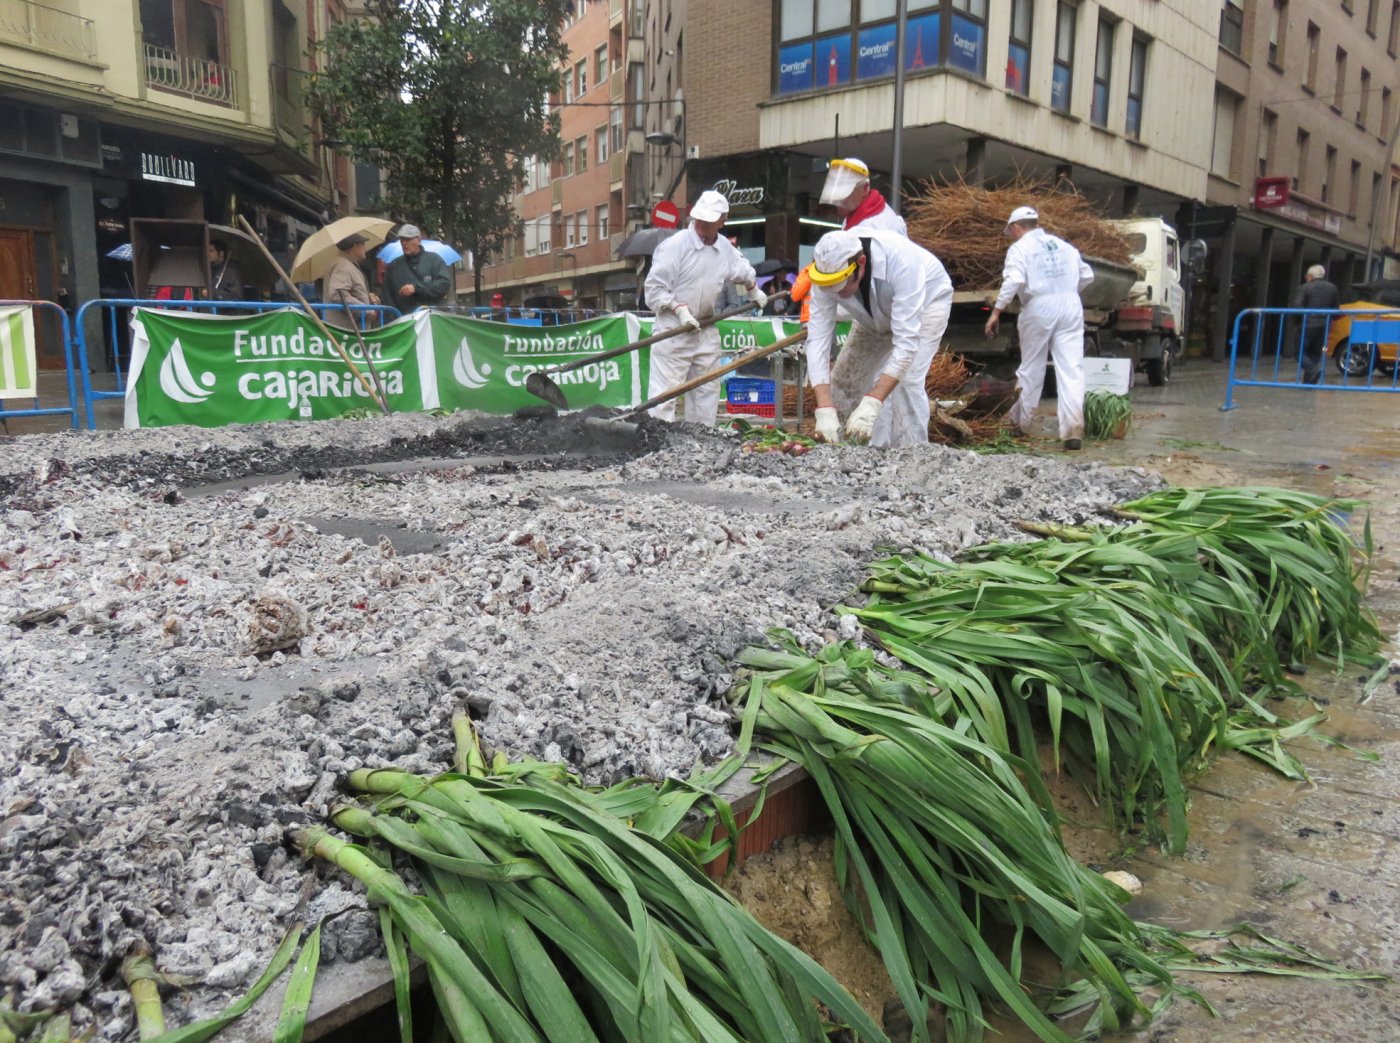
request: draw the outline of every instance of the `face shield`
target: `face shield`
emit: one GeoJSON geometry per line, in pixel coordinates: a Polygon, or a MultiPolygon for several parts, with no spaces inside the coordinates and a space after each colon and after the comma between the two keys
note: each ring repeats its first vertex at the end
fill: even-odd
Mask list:
{"type": "Polygon", "coordinates": [[[869,180],[869,169],[858,160],[838,159],[831,161],[820,199],[821,204],[836,205],[844,201],[863,183],[869,180]]]}

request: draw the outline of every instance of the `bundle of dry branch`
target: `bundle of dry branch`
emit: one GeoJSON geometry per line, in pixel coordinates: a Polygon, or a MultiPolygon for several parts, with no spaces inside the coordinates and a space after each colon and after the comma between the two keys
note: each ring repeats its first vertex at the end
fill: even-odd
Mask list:
{"type": "Polygon", "coordinates": [[[1008,240],[1002,236],[1008,215],[1019,205],[1034,205],[1039,212],[1041,227],[1071,243],[1084,255],[1127,264],[1132,256],[1126,239],[1116,227],[1103,218],[1093,203],[1061,183],[1020,178],[998,188],[978,188],[959,181],[945,183],[929,180],[908,199],[904,207],[910,238],[935,253],[945,266],[957,290],[994,289],[1000,284],[1008,240]]]}

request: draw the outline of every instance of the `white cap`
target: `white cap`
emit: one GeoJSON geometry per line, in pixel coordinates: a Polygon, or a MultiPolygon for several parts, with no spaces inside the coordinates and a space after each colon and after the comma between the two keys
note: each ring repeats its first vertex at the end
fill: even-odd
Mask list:
{"type": "Polygon", "coordinates": [[[726,197],[717,191],[713,190],[707,190],[700,195],[690,209],[690,218],[708,222],[717,221],[728,216],[729,203],[726,197]]]}
{"type": "Polygon", "coordinates": [[[398,229],[397,238],[401,239],[416,238],[421,238],[421,231],[416,225],[408,224],[404,224],[398,229]]]}
{"type": "Polygon", "coordinates": [[[809,277],[814,285],[828,288],[835,287],[845,282],[854,271],[853,261],[862,250],[860,239],[854,232],[839,230],[826,233],[814,247],[813,264],[809,277]]]}
{"type": "Polygon", "coordinates": [[[1014,209],[1007,221],[1007,230],[1013,224],[1024,221],[1038,221],[1039,217],[1038,212],[1034,207],[1028,206],[1021,206],[1014,209]]]}
{"type": "Polygon", "coordinates": [[[820,198],[822,204],[835,205],[845,200],[862,184],[870,180],[870,172],[868,166],[861,160],[853,158],[831,160],[820,198]]]}

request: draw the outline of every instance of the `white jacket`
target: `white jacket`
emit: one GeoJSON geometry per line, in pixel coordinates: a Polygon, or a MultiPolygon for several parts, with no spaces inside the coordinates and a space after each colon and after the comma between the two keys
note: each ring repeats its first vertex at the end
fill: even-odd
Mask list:
{"type": "Polygon", "coordinates": [[[891,353],[881,373],[902,380],[919,348],[919,333],[927,307],[938,302],[950,306],[954,287],[938,257],[897,233],[887,231],[861,232],[860,237],[869,240],[870,295],[868,309],[859,292],[847,298],[839,298],[834,291],[814,286],[806,347],[809,380],[813,386],[830,383],[830,359],[838,306],[854,320],[892,339],[891,353]]]}
{"type": "Polygon", "coordinates": [[[654,332],[663,332],[679,325],[674,309],[681,304],[687,305],[695,318],[702,319],[713,315],[716,300],[724,283],[730,281],[753,285],[756,277],[753,267],[721,233],[713,245],[706,246],[690,224],[684,229],[662,242],[653,255],[653,264],[645,283],[645,296],[648,307],[656,314],[654,332]]]}
{"type": "Polygon", "coordinates": [[[1092,271],[1072,245],[1040,228],[1036,228],[1026,233],[1009,247],[1005,258],[1002,284],[995,303],[996,309],[1005,309],[1014,296],[1019,298],[1024,309],[1035,300],[1060,295],[1076,295],[1094,279],[1092,271]]]}

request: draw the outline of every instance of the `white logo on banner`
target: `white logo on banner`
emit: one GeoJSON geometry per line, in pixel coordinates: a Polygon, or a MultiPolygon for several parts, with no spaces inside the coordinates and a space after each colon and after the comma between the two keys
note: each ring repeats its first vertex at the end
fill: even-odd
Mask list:
{"type": "Polygon", "coordinates": [[[215,381],[214,373],[205,371],[197,383],[190,370],[180,342],[177,338],[161,364],[159,377],[162,391],[172,400],[187,404],[201,403],[212,395],[215,381]]]}
{"type": "Polygon", "coordinates": [[[480,389],[488,383],[491,367],[489,363],[484,363],[478,371],[469,347],[468,340],[464,337],[461,341],[459,349],[454,357],[453,366],[453,374],[458,383],[469,389],[480,389]]]}

